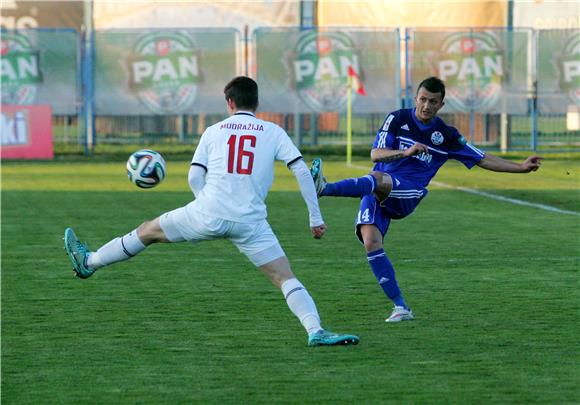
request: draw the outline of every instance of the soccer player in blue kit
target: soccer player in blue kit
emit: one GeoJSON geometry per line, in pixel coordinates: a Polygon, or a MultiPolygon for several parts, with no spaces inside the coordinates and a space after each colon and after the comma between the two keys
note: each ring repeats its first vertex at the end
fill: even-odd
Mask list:
{"type": "Polygon", "coordinates": [[[482,151],[468,143],[456,128],[446,125],[436,114],[444,105],[445,85],[438,77],[429,77],[419,84],[415,100],[415,108],[403,109],[390,113],[377,133],[370,155],[374,164],[373,171],[368,175],[358,178],[345,179],[335,183],[328,183],[322,172],[322,161],[318,158],[313,161],[311,171],[319,196],[360,197],[361,201],[356,223],[356,233],[365,248],[369,265],[383,290],[394,305],[392,313],[385,322],[397,322],[414,319],[413,311],[407,306],[396,280],[394,268],[384,250],[383,241],[392,219],[401,219],[411,214],[428,192],[426,187],[442,165],[449,159],[458,160],[470,169],[476,165],[484,169],[499,172],[528,173],[539,169],[541,157],[533,155],[521,163],[512,162],[482,151]]]}

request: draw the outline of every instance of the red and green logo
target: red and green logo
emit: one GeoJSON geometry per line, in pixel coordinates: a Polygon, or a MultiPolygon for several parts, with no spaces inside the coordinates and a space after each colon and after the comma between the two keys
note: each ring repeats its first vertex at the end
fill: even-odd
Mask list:
{"type": "Polygon", "coordinates": [[[193,103],[196,97],[198,85],[201,79],[199,64],[199,56],[193,41],[187,34],[179,32],[171,33],[155,33],[146,35],[138,41],[128,62],[129,76],[129,87],[150,110],[156,113],[176,113],[185,112],[193,103]]]}
{"type": "Polygon", "coordinates": [[[501,95],[504,72],[504,62],[502,48],[494,35],[490,33],[482,32],[478,33],[457,33],[449,35],[444,41],[441,47],[437,68],[437,75],[446,83],[447,91],[446,102],[459,111],[474,110],[485,110],[493,107],[498,101],[501,95]]]}
{"type": "Polygon", "coordinates": [[[33,44],[30,37],[24,34],[8,33],[2,35],[0,50],[1,57],[0,64],[0,80],[2,84],[1,100],[3,104],[16,104],[21,105],[32,104],[36,97],[38,87],[42,82],[42,73],[40,67],[40,62],[39,51],[33,44]]]}
{"type": "Polygon", "coordinates": [[[346,85],[349,66],[360,73],[359,61],[353,42],[349,36],[343,33],[324,33],[311,31],[301,35],[293,52],[286,63],[290,77],[291,87],[302,101],[312,109],[319,112],[336,111],[343,109],[346,104],[347,94],[347,89],[346,85]]]}

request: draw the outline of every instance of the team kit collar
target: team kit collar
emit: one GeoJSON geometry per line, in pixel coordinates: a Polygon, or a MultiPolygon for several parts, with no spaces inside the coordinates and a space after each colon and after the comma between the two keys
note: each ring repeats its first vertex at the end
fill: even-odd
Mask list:
{"type": "Polygon", "coordinates": [[[254,117],[255,117],[255,114],[251,112],[247,111],[238,111],[232,115],[248,115],[254,117]]]}

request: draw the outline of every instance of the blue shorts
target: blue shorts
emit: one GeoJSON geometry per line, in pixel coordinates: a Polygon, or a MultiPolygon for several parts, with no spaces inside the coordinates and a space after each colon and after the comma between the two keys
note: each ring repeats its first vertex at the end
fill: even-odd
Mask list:
{"type": "Polygon", "coordinates": [[[413,212],[423,198],[428,194],[428,190],[410,181],[395,177],[391,175],[393,183],[393,188],[387,199],[380,202],[376,199],[374,195],[366,195],[361,199],[360,208],[356,220],[356,235],[362,243],[362,238],[360,232],[360,225],[373,224],[376,226],[384,237],[390,224],[391,219],[401,219],[407,216],[413,212]]]}

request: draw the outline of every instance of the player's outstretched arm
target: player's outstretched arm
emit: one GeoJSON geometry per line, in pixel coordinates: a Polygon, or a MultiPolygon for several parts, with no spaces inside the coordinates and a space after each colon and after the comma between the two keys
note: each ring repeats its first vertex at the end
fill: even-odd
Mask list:
{"type": "Polygon", "coordinates": [[[425,145],[417,142],[411,147],[403,151],[394,149],[386,148],[375,148],[371,150],[371,159],[373,163],[382,162],[387,162],[400,159],[406,157],[417,155],[421,153],[429,153],[428,147],[425,145]]]}
{"type": "Polygon", "coordinates": [[[300,159],[293,163],[289,168],[292,171],[298,182],[302,196],[307,206],[309,213],[309,221],[312,234],[315,239],[320,239],[325,233],[327,228],[322,217],[320,210],[316,191],[312,177],[308,168],[302,159],[300,159]]]}
{"type": "Polygon", "coordinates": [[[488,170],[499,172],[520,173],[528,173],[540,169],[542,157],[534,155],[527,158],[524,162],[520,163],[510,161],[488,153],[478,164],[478,166],[488,170]]]}

